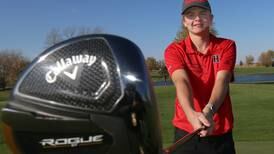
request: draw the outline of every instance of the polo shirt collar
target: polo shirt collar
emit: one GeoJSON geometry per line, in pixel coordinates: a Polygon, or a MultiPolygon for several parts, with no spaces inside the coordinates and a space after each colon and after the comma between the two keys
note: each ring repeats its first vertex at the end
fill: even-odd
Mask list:
{"type": "MultiPolygon", "coordinates": [[[[186,52],[192,54],[199,53],[201,53],[197,51],[190,37],[191,36],[187,36],[185,40],[186,48],[186,52]]],[[[214,35],[210,34],[210,38],[209,47],[207,53],[205,55],[211,54],[211,53],[213,50],[213,45],[216,38],[214,35]]]]}

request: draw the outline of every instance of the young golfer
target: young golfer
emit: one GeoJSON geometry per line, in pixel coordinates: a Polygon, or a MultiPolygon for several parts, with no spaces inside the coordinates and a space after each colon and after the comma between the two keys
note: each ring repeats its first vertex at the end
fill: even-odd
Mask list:
{"type": "Polygon", "coordinates": [[[198,133],[200,134],[178,148],[175,153],[190,154],[235,154],[234,142],[232,137],[233,121],[233,117],[231,101],[229,94],[229,84],[233,79],[233,73],[236,57],[236,46],[234,41],[227,39],[216,37],[209,32],[213,22],[213,17],[210,5],[207,0],[184,0],[182,12],[182,23],[188,32],[188,36],[183,40],[171,43],[165,50],[165,62],[169,73],[176,88],[175,111],[173,122],[175,129],[175,142],[187,134],[202,127],[207,128],[198,133]]]}

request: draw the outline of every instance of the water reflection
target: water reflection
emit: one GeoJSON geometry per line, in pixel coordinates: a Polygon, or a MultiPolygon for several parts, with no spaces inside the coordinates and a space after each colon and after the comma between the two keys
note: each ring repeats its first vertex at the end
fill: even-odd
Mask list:
{"type": "Polygon", "coordinates": [[[255,74],[253,75],[244,75],[236,76],[235,81],[235,83],[251,83],[266,82],[274,82],[274,74],[255,74]]]}

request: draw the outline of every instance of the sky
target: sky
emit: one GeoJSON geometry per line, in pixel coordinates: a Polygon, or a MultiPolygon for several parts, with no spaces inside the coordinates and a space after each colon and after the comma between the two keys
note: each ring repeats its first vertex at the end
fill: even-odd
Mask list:
{"type": "MultiPolygon", "coordinates": [[[[145,57],[153,57],[159,60],[163,58],[163,53],[168,44],[172,42],[180,29],[181,21],[181,16],[182,0],[0,0],[0,50],[5,49],[19,49],[23,54],[31,60],[45,50],[47,34],[53,29],[57,29],[61,30],[70,27],[85,27],[94,28],[99,27],[106,33],[117,35],[130,39],[138,45],[142,51],[145,57]]],[[[234,40],[237,45],[237,63],[241,60],[245,62],[245,56],[250,55],[255,56],[255,61],[261,53],[270,49],[274,49],[274,10],[273,12],[274,0],[210,0],[211,5],[214,18],[215,28],[218,32],[218,36],[228,38],[234,40]]]]}

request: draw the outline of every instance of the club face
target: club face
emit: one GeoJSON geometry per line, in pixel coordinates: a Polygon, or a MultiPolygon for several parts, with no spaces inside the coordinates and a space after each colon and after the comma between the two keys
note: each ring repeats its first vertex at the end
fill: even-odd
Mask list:
{"type": "Polygon", "coordinates": [[[6,107],[2,110],[3,117],[3,121],[6,127],[6,136],[13,136],[12,144],[13,149],[23,153],[61,153],[69,149],[70,153],[85,153],[90,152],[99,153],[139,153],[140,149],[146,153],[157,153],[161,151],[161,137],[157,106],[155,100],[152,86],[146,68],[143,56],[140,50],[135,44],[128,40],[117,36],[103,35],[90,35],[74,38],[58,44],[48,49],[35,59],[18,81],[12,93],[12,98],[6,107]]]}
{"type": "Polygon", "coordinates": [[[33,102],[45,105],[52,103],[56,108],[78,109],[82,111],[111,112],[123,96],[121,80],[121,74],[117,71],[118,67],[108,42],[104,39],[96,38],[72,40],[51,49],[43,55],[38,58],[36,62],[27,72],[23,78],[18,84],[15,89],[15,95],[32,100],[37,100],[33,102]]]}

